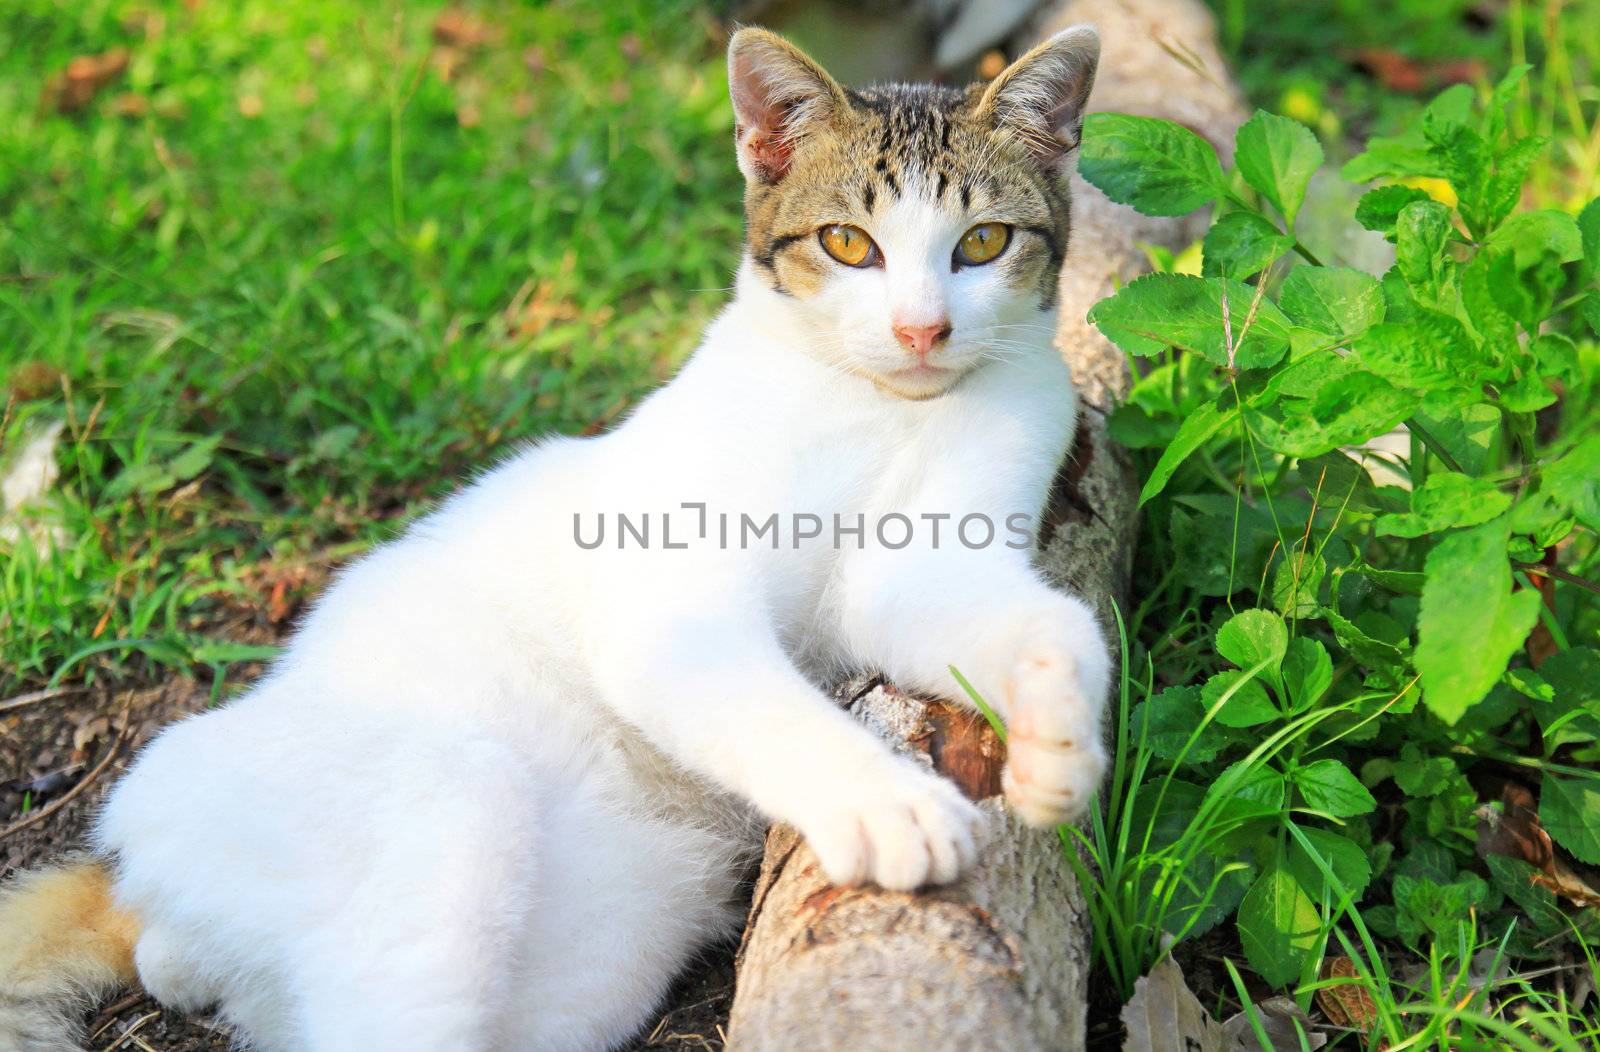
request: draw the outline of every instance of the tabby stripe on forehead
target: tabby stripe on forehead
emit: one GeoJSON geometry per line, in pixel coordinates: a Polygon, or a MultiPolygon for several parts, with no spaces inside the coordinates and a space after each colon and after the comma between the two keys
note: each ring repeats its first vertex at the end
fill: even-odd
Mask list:
{"type": "Polygon", "coordinates": [[[946,172],[941,169],[938,173],[935,198],[941,201],[945,193],[948,182],[948,176],[946,172]]]}
{"type": "Polygon", "coordinates": [[[863,210],[868,213],[872,212],[875,204],[876,196],[876,187],[869,181],[864,186],[862,192],[863,210]]]}

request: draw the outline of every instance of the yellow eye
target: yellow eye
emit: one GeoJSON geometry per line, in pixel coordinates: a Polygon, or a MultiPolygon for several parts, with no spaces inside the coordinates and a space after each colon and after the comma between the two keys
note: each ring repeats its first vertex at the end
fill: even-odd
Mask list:
{"type": "Polygon", "coordinates": [[[840,262],[853,267],[865,267],[876,261],[876,247],[866,232],[853,225],[835,224],[821,228],[819,235],[820,242],[829,255],[840,262]]]}
{"type": "Polygon", "coordinates": [[[976,225],[962,235],[955,252],[955,262],[959,265],[979,265],[987,263],[999,256],[1009,242],[1010,228],[1002,223],[990,222],[976,225]]]}

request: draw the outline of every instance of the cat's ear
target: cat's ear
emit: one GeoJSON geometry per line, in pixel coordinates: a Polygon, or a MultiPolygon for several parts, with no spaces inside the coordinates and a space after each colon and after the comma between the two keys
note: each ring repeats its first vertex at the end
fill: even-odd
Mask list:
{"type": "Polygon", "coordinates": [[[729,84],[736,125],[735,129],[738,166],[750,182],[777,183],[788,172],[795,144],[848,105],[842,89],[820,66],[782,37],[760,28],[744,28],[735,33],[729,44],[729,84]]]}
{"type": "Polygon", "coordinates": [[[976,112],[1019,136],[1042,168],[1058,174],[1064,159],[1079,143],[1084,112],[1095,77],[1100,51],[1100,40],[1093,26],[1079,25],[1060,31],[1015,61],[988,85],[981,97],[976,112]]]}

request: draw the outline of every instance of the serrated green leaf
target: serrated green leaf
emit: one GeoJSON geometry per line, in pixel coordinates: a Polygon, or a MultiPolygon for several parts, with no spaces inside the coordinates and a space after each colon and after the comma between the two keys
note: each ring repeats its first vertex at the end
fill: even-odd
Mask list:
{"type": "Polygon", "coordinates": [[[1571,338],[1561,333],[1549,332],[1538,336],[1529,344],[1528,349],[1536,363],[1538,372],[1542,377],[1561,379],[1570,384],[1578,383],[1582,378],[1577,347],[1571,338]]]}
{"type": "Polygon", "coordinates": [[[1552,252],[1563,263],[1584,259],[1585,249],[1577,221],[1565,212],[1550,209],[1520,213],[1510,218],[1486,239],[1487,248],[1514,252],[1519,266],[1527,266],[1547,252],[1552,252]]]}
{"type": "Polygon", "coordinates": [[[1493,482],[1450,471],[1439,471],[1429,475],[1423,486],[1412,492],[1410,513],[1382,516],[1376,521],[1375,531],[1378,535],[1411,538],[1456,527],[1474,526],[1499,516],[1511,506],[1512,496],[1499,490],[1493,482]]]}
{"type": "Polygon", "coordinates": [[[1541,787],[1539,809],[1540,822],[1553,839],[1578,859],[1589,864],[1600,864],[1600,775],[1564,777],[1546,773],[1541,787]]]}
{"type": "Polygon", "coordinates": [[[1543,491],[1560,505],[1591,529],[1600,529],[1600,432],[1590,435],[1544,469],[1543,491]]]}
{"type": "Polygon", "coordinates": [[[1228,821],[1243,821],[1254,818],[1277,817],[1283,813],[1287,786],[1283,776],[1273,768],[1263,763],[1248,764],[1243,760],[1229,765],[1205,790],[1205,800],[1217,802],[1220,819],[1228,821]]]}
{"type": "Polygon", "coordinates": [[[1544,152],[1549,140],[1542,136],[1528,136],[1513,143],[1495,154],[1495,171],[1486,181],[1476,206],[1474,218],[1479,231],[1492,230],[1505,220],[1519,203],[1528,171],[1544,152]]]}
{"type": "Polygon", "coordinates": [[[1242,669],[1247,670],[1264,663],[1267,674],[1274,674],[1287,649],[1288,631],[1282,617],[1271,611],[1260,609],[1249,609],[1240,612],[1232,617],[1218,629],[1216,636],[1216,648],[1219,654],[1242,669]]]}
{"type": "Polygon", "coordinates": [[[1396,267],[1410,286],[1435,301],[1439,300],[1451,263],[1444,252],[1453,233],[1448,207],[1430,199],[1407,204],[1399,213],[1396,226],[1396,267]]]}
{"type": "Polygon", "coordinates": [[[1286,618],[1295,619],[1313,616],[1319,607],[1318,593],[1326,571],[1325,559],[1315,553],[1296,549],[1287,557],[1280,561],[1274,572],[1270,594],[1273,607],[1286,618]]]}
{"type": "Polygon", "coordinates": [[[1404,387],[1426,389],[1472,386],[1481,382],[1492,366],[1456,318],[1431,310],[1419,309],[1414,320],[1404,323],[1384,322],[1373,326],[1354,341],[1354,350],[1361,365],[1371,372],[1404,387]]]}
{"type": "Polygon", "coordinates": [[[1537,674],[1522,669],[1516,687],[1528,695],[1548,753],[1564,744],[1600,740],[1600,651],[1586,647],[1573,647],[1552,655],[1544,661],[1537,674]]]}
{"type": "Polygon", "coordinates": [[[1417,410],[1416,418],[1468,473],[1475,474],[1481,471],[1486,463],[1491,446],[1499,434],[1503,414],[1497,407],[1481,403],[1444,413],[1431,413],[1424,409],[1417,410]]]}
{"type": "Polygon", "coordinates": [[[1279,307],[1295,323],[1335,337],[1352,337],[1383,320],[1385,304],[1380,283],[1368,274],[1349,268],[1299,266],[1290,271],[1280,290],[1279,307]]]}
{"type": "Polygon", "coordinates": [[[1243,950],[1252,967],[1272,987],[1281,987],[1299,978],[1304,962],[1316,946],[1321,928],[1319,914],[1313,902],[1286,866],[1277,863],[1263,872],[1241,901],[1236,922],[1243,950]]]}
{"type": "Polygon", "coordinates": [[[1446,789],[1457,772],[1456,765],[1450,757],[1425,753],[1414,743],[1407,742],[1403,747],[1400,760],[1395,763],[1394,774],[1396,785],[1410,797],[1423,797],[1434,795],[1446,789]]]}
{"type": "Polygon", "coordinates": [[[1221,701],[1221,708],[1216,711],[1214,722],[1224,727],[1241,728],[1259,725],[1279,718],[1281,714],[1258,678],[1245,679],[1245,673],[1240,670],[1225,670],[1210,677],[1202,689],[1201,699],[1204,710],[1209,711],[1221,701]]]}
{"type": "Polygon", "coordinates": [[[1292,226],[1302,203],[1310,179],[1322,162],[1323,151],[1314,134],[1298,121],[1259,110],[1238,130],[1235,147],[1235,166],[1248,183],[1270,201],[1292,226]]]}
{"type": "Polygon", "coordinates": [[[1520,347],[1515,320],[1501,305],[1498,296],[1491,290],[1490,253],[1478,253],[1470,263],[1459,271],[1459,285],[1461,300],[1473,327],[1485,346],[1486,356],[1500,360],[1510,360],[1520,347]]]}
{"type": "Polygon", "coordinates": [[[1365,848],[1339,832],[1292,823],[1288,844],[1287,865],[1302,888],[1308,891],[1323,889],[1329,882],[1327,874],[1309,852],[1314,851],[1332,872],[1333,877],[1351,897],[1351,902],[1358,902],[1372,878],[1372,867],[1365,848]],[[1309,842],[1310,851],[1293,833],[1297,831],[1309,842]]]}
{"type": "Polygon", "coordinates": [[[1288,350],[1290,324],[1272,301],[1264,298],[1256,304],[1256,290],[1237,280],[1174,274],[1146,274],[1092,307],[1087,316],[1109,339],[1133,355],[1159,354],[1170,346],[1197,353],[1217,365],[1233,365],[1242,369],[1268,367],[1281,359],[1288,350]],[[1237,353],[1230,361],[1230,335],[1237,353]],[[1225,323],[1223,305],[1225,297],[1229,305],[1225,323]]]}
{"type": "Polygon", "coordinates": [[[1085,118],[1078,166],[1079,174],[1117,203],[1126,204],[1147,215],[1173,216],[1185,214],[1222,198],[1226,185],[1214,148],[1196,133],[1171,121],[1122,114],[1094,113],[1085,118]]]}
{"type": "Polygon", "coordinates": [[[1485,250],[1484,257],[1487,261],[1490,293],[1495,303],[1512,318],[1526,329],[1533,330],[1552,312],[1558,294],[1565,284],[1566,276],[1558,253],[1553,249],[1545,249],[1530,263],[1522,265],[1517,254],[1510,250],[1485,250]]]}
{"type": "Polygon", "coordinates": [[[1310,709],[1332,685],[1333,671],[1331,657],[1321,642],[1301,635],[1290,641],[1282,666],[1282,678],[1291,702],[1292,711],[1296,713],[1310,709]]]}
{"type": "Polygon", "coordinates": [[[1289,776],[1308,807],[1335,817],[1350,817],[1372,811],[1376,806],[1375,800],[1354,774],[1340,761],[1333,759],[1323,759],[1298,768],[1289,776]]]}
{"type": "Polygon", "coordinates": [[[1258,214],[1241,210],[1228,213],[1217,220],[1207,233],[1202,244],[1202,275],[1209,277],[1225,276],[1243,281],[1262,270],[1293,247],[1294,239],[1284,234],[1270,222],[1258,214]]]}
{"type": "Polygon", "coordinates": [[[1356,369],[1338,376],[1319,387],[1312,398],[1286,400],[1273,410],[1247,414],[1251,430],[1269,448],[1297,457],[1317,456],[1339,447],[1360,443],[1388,432],[1418,406],[1420,397],[1371,372],[1356,369]]]}
{"type": "Polygon", "coordinates": [[[1553,404],[1558,398],[1557,392],[1549,386],[1541,374],[1531,369],[1525,369],[1521,376],[1510,383],[1501,385],[1498,390],[1498,402],[1508,413],[1531,413],[1553,404]]]}
{"type": "Polygon", "coordinates": [[[1216,758],[1229,744],[1229,738],[1215,721],[1203,725],[1206,708],[1198,687],[1184,686],[1165,689],[1134,708],[1131,716],[1134,739],[1144,733],[1146,746],[1152,754],[1169,762],[1181,762],[1187,766],[1201,766],[1216,758]]]}
{"type": "Polygon", "coordinates": [[[1409,204],[1430,199],[1426,191],[1415,187],[1393,184],[1376,188],[1365,193],[1358,202],[1355,214],[1356,221],[1366,229],[1384,234],[1390,240],[1394,238],[1396,224],[1400,211],[1409,204]]]}
{"type": "Polygon", "coordinates": [[[1236,418],[1235,408],[1222,409],[1215,403],[1208,403],[1184,418],[1176,434],[1164,449],[1141,490],[1139,501],[1141,506],[1160,493],[1180,465],[1197,449],[1204,444],[1224,426],[1236,418]]]}
{"type": "Polygon", "coordinates": [[[1588,202],[1577,218],[1584,263],[1583,272],[1585,277],[1592,278],[1600,274],[1600,197],[1588,202]]]}
{"type": "Polygon", "coordinates": [[[1507,554],[1510,522],[1505,517],[1443,537],[1424,560],[1427,579],[1421,599],[1416,665],[1421,677],[1424,701],[1433,714],[1453,725],[1469,707],[1481,700],[1504,672],[1508,660],[1527,636],[1537,617],[1539,594],[1531,589],[1512,593],[1512,579],[1507,554]]]}
{"type": "Polygon", "coordinates": [[[1443,940],[1452,945],[1461,925],[1471,925],[1471,910],[1483,904],[1488,892],[1488,884],[1475,874],[1466,873],[1446,884],[1398,873],[1394,878],[1391,888],[1398,915],[1400,935],[1414,948],[1420,949],[1424,935],[1443,940]]]}

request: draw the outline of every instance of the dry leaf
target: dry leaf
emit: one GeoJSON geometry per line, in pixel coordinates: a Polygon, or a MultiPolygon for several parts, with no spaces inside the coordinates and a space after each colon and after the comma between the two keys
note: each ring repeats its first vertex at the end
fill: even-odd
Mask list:
{"type": "Polygon", "coordinates": [[[1315,1030],[1309,1017],[1289,998],[1280,995],[1268,998],[1253,1005],[1257,1020],[1268,1039],[1268,1046],[1264,1048],[1260,1042],[1247,1012],[1241,1011],[1223,1023],[1224,1047],[1231,1052],[1274,1052],[1279,1049],[1300,1049],[1304,1037],[1304,1047],[1313,1050],[1322,1048],[1327,1042],[1327,1036],[1315,1030]]]}
{"type": "Polygon", "coordinates": [[[1223,1027],[1209,1016],[1198,1000],[1188,988],[1178,965],[1169,956],[1163,958],[1147,975],[1137,981],[1132,999],[1122,1008],[1121,1017],[1127,1034],[1123,1052],[1223,1052],[1223,1027]]]}
{"type": "Polygon", "coordinates": [[[1416,94],[1453,84],[1481,82],[1486,76],[1485,66],[1476,59],[1449,60],[1426,62],[1415,60],[1394,49],[1377,47],[1359,49],[1354,56],[1355,62],[1389,89],[1401,93],[1416,94]]]}
{"type": "Polygon", "coordinates": [[[447,8],[437,16],[432,28],[432,34],[436,43],[465,50],[477,49],[492,41],[496,35],[494,27],[479,17],[458,8],[447,8]]]}
{"type": "Polygon", "coordinates": [[[76,112],[87,106],[104,87],[122,75],[129,63],[130,55],[127,49],[119,47],[99,55],[80,56],[71,60],[65,70],[47,80],[41,95],[41,107],[64,113],[76,112]]]}
{"type": "Polygon", "coordinates": [[[111,106],[112,112],[119,116],[132,119],[141,118],[148,114],[150,110],[150,102],[146,96],[131,92],[125,92],[117,95],[112,101],[111,106]]]}
{"type": "Polygon", "coordinates": [[[1525,862],[1539,871],[1532,876],[1532,882],[1545,887],[1577,907],[1600,908],[1600,891],[1595,890],[1600,881],[1579,870],[1577,865],[1569,862],[1556,848],[1540,822],[1532,793],[1524,786],[1508,781],[1502,791],[1501,810],[1489,805],[1480,806],[1475,813],[1479,820],[1476,846],[1479,856],[1499,855],[1525,862]]]}
{"type": "Polygon", "coordinates": [[[53,396],[61,392],[64,374],[57,368],[49,363],[39,360],[29,360],[18,364],[12,371],[9,381],[9,389],[17,399],[24,401],[53,396]]]}

